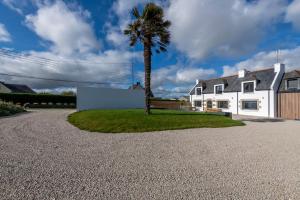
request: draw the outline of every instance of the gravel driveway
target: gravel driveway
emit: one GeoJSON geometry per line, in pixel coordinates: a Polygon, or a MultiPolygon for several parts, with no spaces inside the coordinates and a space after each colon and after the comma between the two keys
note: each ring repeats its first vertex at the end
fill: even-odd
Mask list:
{"type": "Polygon", "coordinates": [[[247,122],[248,126],[242,127],[211,129],[195,129],[135,134],[104,134],[81,131],[66,122],[66,117],[73,111],[69,110],[43,110],[8,118],[0,118],[0,199],[115,199],[283,199],[300,199],[300,122],[292,121],[267,123],[247,122]]]}

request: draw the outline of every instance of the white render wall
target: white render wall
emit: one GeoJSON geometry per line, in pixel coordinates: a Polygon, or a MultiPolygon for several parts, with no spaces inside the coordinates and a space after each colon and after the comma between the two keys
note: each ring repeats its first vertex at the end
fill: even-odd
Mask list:
{"type": "Polygon", "coordinates": [[[274,93],[275,92],[271,91],[263,90],[265,91],[254,91],[254,93],[231,92],[229,93],[217,94],[191,95],[192,103],[193,107],[194,105],[194,101],[197,100],[201,100],[202,102],[202,107],[196,107],[198,111],[203,111],[206,106],[206,101],[208,100],[212,100],[213,104],[213,108],[217,108],[217,101],[219,100],[229,101],[229,108],[227,109],[221,109],[223,113],[224,112],[230,112],[233,114],[246,115],[266,117],[275,117],[274,104],[274,93]],[[242,101],[245,100],[253,100],[258,101],[258,110],[243,110],[242,107],[242,101]],[[270,96],[269,97],[269,92],[270,92],[270,96]],[[204,105],[203,102],[203,98],[204,100],[204,105]]]}
{"type": "MultiPolygon", "coordinates": [[[[283,75],[285,71],[285,64],[275,63],[274,66],[274,71],[276,75],[270,88],[270,90],[256,91],[255,89],[253,93],[234,92],[219,94],[210,94],[194,95],[190,95],[190,102],[192,102],[192,106],[195,107],[194,100],[202,100],[202,107],[196,107],[196,109],[200,111],[204,111],[206,107],[206,100],[212,100],[213,104],[213,108],[217,108],[217,101],[220,100],[229,101],[229,109],[220,109],[224,112],[231,112],[232,114],[247,115],[254,116],[269,117],[273,118],[277,116],[277,92],[283,75]],[[242,109],[242,100],[253,100],[258,101],[258,110],[246,110],[242,109]]],[[[256,82],[255,85],[256,87],[256,82]]]]}
{"type": "Polygon", "coordinates": [[[77,87],[77,110],[82,111],[80,110],[101,109],[127,109],[144,108],[145,103],[144,100],[144,91],[142,90],[115,89],[109,88],[102,88],[82,87],[77,87]]]}

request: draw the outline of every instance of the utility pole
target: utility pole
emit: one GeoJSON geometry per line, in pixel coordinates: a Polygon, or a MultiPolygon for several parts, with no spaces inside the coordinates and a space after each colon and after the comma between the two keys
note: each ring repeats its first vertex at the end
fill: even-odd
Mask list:
{"type": "Polygon", "coordinates": [[[132,83],[132,87],[134,84],[134,67],[133,69],[134,65],[132,61],[131,64],[131,75],[132,83]]]}

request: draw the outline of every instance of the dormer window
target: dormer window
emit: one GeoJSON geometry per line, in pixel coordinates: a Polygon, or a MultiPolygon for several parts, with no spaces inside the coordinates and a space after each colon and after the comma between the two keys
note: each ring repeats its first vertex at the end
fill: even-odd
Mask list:
{"type": "Polygon", "coordinates": [[[253,93],[254,92],[254,88],[255,86],[254,81],[250,82],[247,82],[243,83],[243,92],[246,93],[253,93]]]}
{"type": "Polygon", "coordinates": [[[196,95],[202,95],[202,87],[197,87],[196,90],[196,95]]]}
{"type": "Polygon", "coordinates": [[[223,93],[224,85],[222,84],[220,85],[215,85],[215,94],[222,94],[223,93]]]}
{"type": "Polygon", "coordinates": [[[289,90],[294,89],[299,89],[299,83],[298,79],[290,79],[286,81],[286,82],[287,89],[291,89],[289,90]]]}

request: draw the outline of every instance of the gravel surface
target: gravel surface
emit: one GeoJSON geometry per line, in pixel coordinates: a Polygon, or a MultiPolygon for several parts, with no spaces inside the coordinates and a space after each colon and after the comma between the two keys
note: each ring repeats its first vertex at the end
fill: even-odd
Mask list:
{"type": "Polygon", "coordinates": [[[78,130],[65,120],[72,110],[43,110],[8,118],[0,118],[0,199],[47,199],[51,200],[60,199],[172,199],[300,199],[300,122],[295,121],[277,122],[247,122],[247,126],[240,127],[213,129],[195,129],[133,134],[112,134],[90,133],[78,130]]]}

